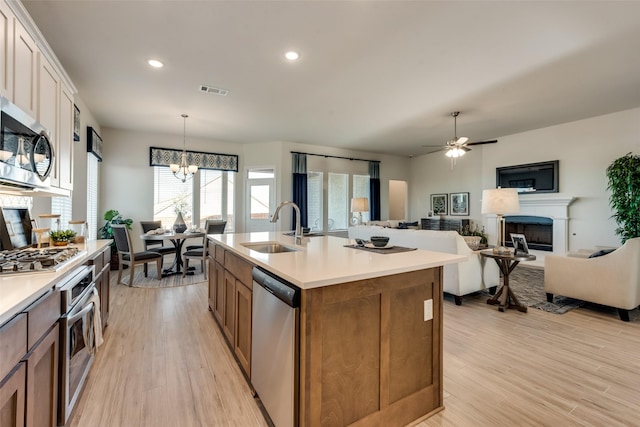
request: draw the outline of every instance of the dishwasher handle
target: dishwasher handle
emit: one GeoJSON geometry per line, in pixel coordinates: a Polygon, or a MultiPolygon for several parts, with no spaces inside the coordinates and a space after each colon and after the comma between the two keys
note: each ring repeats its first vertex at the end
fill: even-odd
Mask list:
{"type": "Polygon", "coordinates": [[[253,282],[259,285],[289,306],[297,309],[300,305],[300,289],[294,285],[276,276],[269,272],[258,267],[254,267],[252,271],[253,282]]]}

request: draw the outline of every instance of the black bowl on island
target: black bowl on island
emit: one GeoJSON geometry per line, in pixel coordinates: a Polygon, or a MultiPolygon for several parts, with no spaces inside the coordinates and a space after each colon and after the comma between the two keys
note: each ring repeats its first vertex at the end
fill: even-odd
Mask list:
{"type": "Polygon", "coordinates": [[[370,240],[373,246],[378,247],[383,247],[387,245],[389,240],[389,237],[383,236],[372,236],[371,235],[370,240]]]}

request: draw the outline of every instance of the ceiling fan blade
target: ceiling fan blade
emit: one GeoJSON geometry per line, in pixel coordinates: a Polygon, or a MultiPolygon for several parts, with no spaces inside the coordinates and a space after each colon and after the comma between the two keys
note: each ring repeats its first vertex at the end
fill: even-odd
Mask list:
{"type": "Polygon", "coordinates": [[[430,148],[434,147],[438,147],[440,148],[433,149],[426,152],[425,154],[429,154],[445,150],[449,148],[450,147],[437,146],[433,146],[423,145],[422,147],[430,148]]]}
{"type": "Polygon", "coordinates": [[[470,142],[464,145],[470,146],[473,145],[479,145],[496,143],[499,141],[497,140],[486,140],[488,141],[484,141],[470,142]]]}
{"type": "Polygon", "coordinates": [[[467,137],[459,137],[455,142],[455,144],[464,144],[470,139],[467,137]]]}

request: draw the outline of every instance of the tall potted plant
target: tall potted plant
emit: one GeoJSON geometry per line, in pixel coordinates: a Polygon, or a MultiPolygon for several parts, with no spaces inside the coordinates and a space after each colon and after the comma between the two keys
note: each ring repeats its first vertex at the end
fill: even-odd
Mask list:
{"type": "MultiPolygon", "coordinates": [[[[127,228],[131,230],[132,219],[124,219],[117,209],[107,210],[103,217],[106,222],[98,231],[101,239],[113,239],[113,230],[111,226],[113,224],[126,224],[127,228]]],[[[115,247],[115,240],[111,245],[111,255],[110,266],[111,270],[117,270],[119,266],[116,245],[115,247]]]]}
{"type": "Polygon", "coordinates": [[[616,212],[612,216],[615,220],[618,226],[615,232],[621,236],[622,243],[631,238],[640,237],[640,156],[627,153],[626,155],[617,159],[606,169],[606,173],[608,180],[608,188],[611,192],[609,200],[611,208],[616,212]]]}

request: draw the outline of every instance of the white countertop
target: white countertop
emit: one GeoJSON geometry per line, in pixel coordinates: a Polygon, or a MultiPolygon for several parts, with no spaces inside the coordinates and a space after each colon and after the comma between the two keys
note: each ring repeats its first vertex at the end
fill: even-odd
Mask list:
{"type": "Polygon", "coordinates": [[[238,255],[288,281],[303,289],[307,289],[365,279],[401,273],[461,262],[467,260],[465,256],[421,250],[389,254],[381,254],[358,249],[343,247],[356,242],[350,239],[328,236],[304,237],[301,245],[295,245],[294,236],[286,236],[281,232],[257,232],[232,234],[208,235],[209,239],[231,250],[238,255]],[[243,247],[243,242],[277,242],[300,250],[299,251],[271,254],[262,253],[243,247]]]}
{"type": "Polygon", "coordinates": [[[75,245],[81,250],[81,255],[77,257],[56,272],[22,273],[2,276],[0,274],[0,326],[15,315],[23,310],[30,304],[43,295],[71,270],[77,266],[82,264],[103,248],[110,244],[111,240],[97,240],[75,245]]]}

